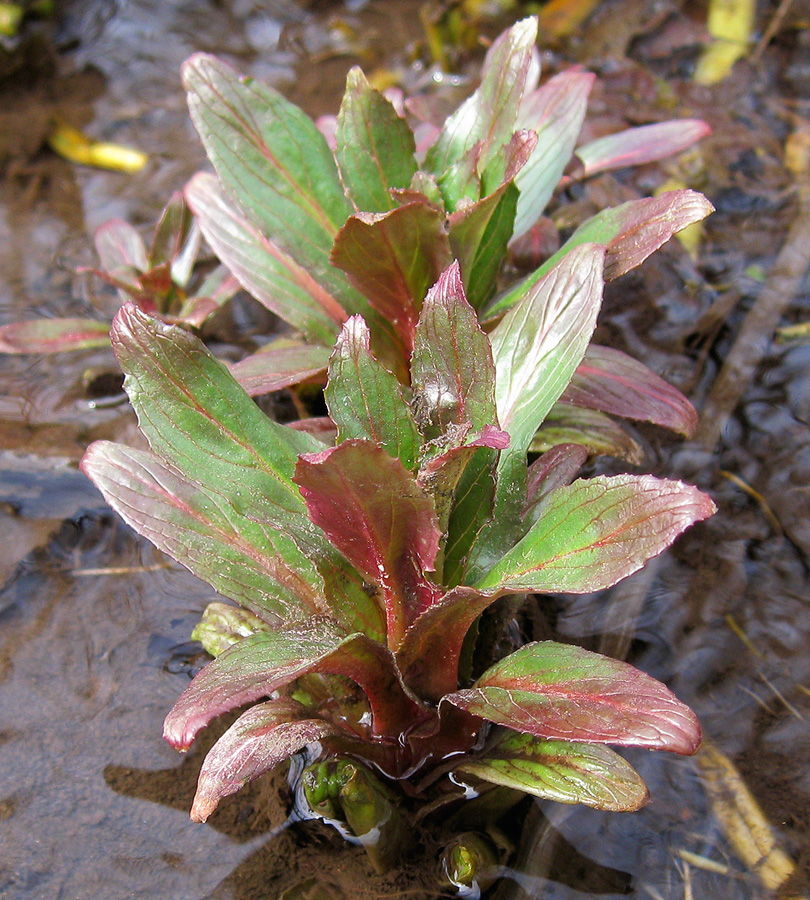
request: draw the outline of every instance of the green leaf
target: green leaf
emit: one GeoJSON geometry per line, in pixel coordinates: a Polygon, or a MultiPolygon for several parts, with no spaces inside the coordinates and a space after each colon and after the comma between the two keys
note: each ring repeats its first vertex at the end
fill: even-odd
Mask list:
{"type": "Polygon", "coordinates": [[[696,752],[700,742],[700,728],[695,715],[660,682],[627,664],[574,646],[545,641],[526,645],[486,671],[471,688],[448,695],[445,700],[468,712],[521,732],[548,739],[637,746],[689,754],[696,752]]]}
{"type": "Polygon", "coordinates": [[[362,71],[356,66],[348,72],[346,88],[338,118],[336,137],[336,155],[342,179],[349,196],[358,210],[369,212],[386,212],[397,206],[389,190],[407,188],[417,170],[413,133],[404,119],[399,116],[393,106],[381,93],[370,86],[362,71]]]}
{"type": "Polygon", "coordinates": [[[469,425],[475,433],[498,423],[495,402],[495,369],[489,342],[478,323],[476,313],[466,300],[458,264],[454,263],[445,271],[427,294],[415,333],[414,350],[411,365],[411,378],[414,394],[414,409],[423,432],[430,438],[449,432],[455,426],[469,425]]]}
{"type": "Polygon", "coordinates": [[[570,380],[582,358],[594,329],[602,295],[602,266],[604,249],[596,245],[584,245],[569,253],[542,279],[526,290],[518,303],[511,308],[490,334],[496,373],[496,404],[501,427],[511,435],[510,447],[501,453],[498,463],[495,498],[491,518],[480,531],[470,552],[464,577],[466,582],[475,582],[522,534],[522,510],[526,500],[526,469],[525,456],[537,429],[570,380]]]}
{"type": "Polygon", "coordinates": [[[483,171],[492,158],[512,137],[520,103],[526,86],[532,51],[537,35],[537,20],[533,16],[518,22],[500,36],[488,51],[482,70],[480,87],[456,111],[445,123],[436,142],[428,152],[425,167],[439,177],[455,162],[480,141],[482,146],[479,156],[479,172],[483,171]]]}
{"type": "Polygon", "coordinates": [[[227,484],[235,509],[251,515],[306,520],[305,507],[292,477],[299,453],[320,449],[318,441],[270,421],[249,398],[224,365],[215,359],[199,339],[182,329],[162,323],[127,305],[116,316],[111,334],[118,361],[126,375],[125,386],[140,423],[153,451],[180,471],[217,491],[227,484]]]}
{"type": "Polygon", "coordinates": [[[593,332],[602,297],[602,264],[605,250],[595,245],[587,245],[575,249],[535,285],[528,289],[490,334],[496,373],[496,400],[500,425],[511,435],[510,453],[524,453],[538,427],[567,385],[580,362],[593,332]]]}
{"type": "Polygon", "coordinates": [[[329,613],[324,599],[322,579],[313,565],[284,531],[249,519],[235,510],[221,490],[208,487],[192,476],[186,476],[148,452],[106,442],[94,442],[82,460],[82,469],[100,490],[113,509],[131,526],[222,594],[233,599],[270,624],[299,621],[318,613],[329,613]]]}
{"type": "Polygon", "coordinates": [[[207,755],[201,769],[190,817],[194,822],[204,822],[213,813],[221,799],[236,792],[248,782],[271,770],[307,745],[339,733],[339,729],[327,720],[307,718],[308,712],[303,706],[284,697],[254,706],[242,715],[214,745],[207,755]]]}
{"type": "Polygon", "coordinates": [[[385,606],[388,644],[394,650],[399,644],[406,628],[438,595],[438,589],[428,581],[424,573],[434,570],[441,535],[432,501],[400,461],[369,441],[352,440],[320,453],[301,456],[295,475],[313,522],[323,529],[333,543],[376,589],[385,606]]]}
{"type": "Polygon", "coordinates": [[[413,470],[419,453],[421,439],[401,386],[397,379],[376,360],[370,349],[370,331],[361,317],[357,316],[348,320],[339,337],[329,363],[329,380],[324,394],[330,415],[338,430],[338,443],[355,438],[365,438],[384,448],[390,456],[399,458],[406,469],[413,470]]]}
{"type": "Polygon", "coordinates": [[[541,215],[559,182],[570,160],[584,120],[588,98],[595,76],[591,73],[569,70],[553,77],[544,85],[524,98],[517,119],[517,127],[534,129],[538,137],[537,143],[528,161],[516,175],[515,182],[520,191],[515,220],[513,237],[519,237],[528,231],[541,215]]]}
{"type": "Polygon", "coordinates": [[[528,734],[505,732],[504,736],[482,757],[463,763],[455,770],[460,773],[472,775],[486,781],[525,792],[541,798],[564,803],[582,803],[595,808],[612,811],[636,811],[650,799],[647,787],[636,771],[617,753],[604,745],[574,742],[541,740],[528,734]]]}
{"type": "Polygon", "coordinates": [[[79,318],[55,318],[11,323],[0,328],[0,353],[19,354],[47,354],[99,347],[110,346],[109,323],[79,318]]]}
{"type": "Polygon", "coordinates": [[[352,211],[339,177],[335,161],[323,135],[308,116],[273,89],[254,80],[240,76],[234,69],[211,55],[195,54],[183,65],[183,77],[192,119],[226,192],[257,228],[286,252],[351,313],[364,311],[342,273],[330,266],[329,256],[335,236],[352,211]]]}
{"type": "Polygon", "coordinates": [[[344,270],[353,284],[368,297],[370,303],[385,320],[393,324],[405,354],[409,356],[413,345],[413,334],[425,295],[451,261],[449,243],[444,224],[444,214],[426,201],[415,201],[383,214],[356,214],[349,219],[336,238],[331,258],[334,265],[344,270]]]}
{"type": "Polygon", "coordinates": [[[244,289],[263,305],[312,341],[331,345],[347,315],[340,303],[285,251],[248,220],[227,197],[216,177],[208,173],[197,173],[184,189],[189,205],[199,219],[203,234],[220,260],[233,272],[244,289]]]}
{"type": "Polygon", "coordinates": [[[460,264],[465,287],[472,306],[480,310],[495,290],[499,273],[512,233],[519,192],[513,182],[508,182],[483,199],[456,210],[449,218],[449,239],[453,254],[460,264]]]}
{"type": "Polygon", "coordinates": [[[689,526],[712,515],[716,508],[709,497],[694,487],[675,481],[662,480],[649,476],[618,475],[612,477],[600,476],[560,487],[550,495],[542,507],[537,521],[521,541],[505,555],[476,585],[479,590],[502,589],[516,592],[531,591],[585,593],[609,587],[638,569],[649,559],[663,551],[689,526]]]}

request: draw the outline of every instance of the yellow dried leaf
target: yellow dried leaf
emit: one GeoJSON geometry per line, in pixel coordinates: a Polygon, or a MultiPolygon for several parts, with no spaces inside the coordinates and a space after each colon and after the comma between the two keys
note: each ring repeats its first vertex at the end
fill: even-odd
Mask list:
{"type": "Polygon", "coordinates": [[[707,740],[697,755],[697,761],[703,775],[704,787],[711,802],[713,810],[725,833],[730,845],[743,864],[757,875],[764,886],[769,890],[775,891],[792,875],[795,864],[777,844],[770,827],[761,810],[730,759],[707,740]]]}
{"type": "Polygon", "coordinates": [[[147,164],[148,156],[140,151],[112,143],[92,141],[80,131],[65,123],[59,122],[49,136],[48,143],[52,150],[71,162],[132,174],[141,170],[147,164]]]}
{"type": "Polygon", "coordinates": [[[751,37],[754,20],[755,5],[754,0],[710,0],[707,26],[713,41],[704,49],[695,70],[694,79],[699,84],[710,85],[719,82],[728,75],[735,62],[746,54],[751,37]]]}
{"type": "Polygon", "coordinates": [[[538,16],[540,34],[549,35],[556,38],[562,38],[573,34],[597,6],[599,0],[551,0],[542,7],[538,16]]]}

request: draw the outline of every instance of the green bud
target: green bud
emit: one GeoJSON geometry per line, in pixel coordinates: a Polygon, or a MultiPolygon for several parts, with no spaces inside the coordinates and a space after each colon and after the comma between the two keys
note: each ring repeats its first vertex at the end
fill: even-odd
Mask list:
{"type": "Polygon", "coordinates": [[[207,606],[200,621],[192,632],[192,639],[200,641],[207,652],[215,657],[244,637],[267,629],[267,625],[261,619],[244,609],[219,602],[213,602],[207,606]]]}

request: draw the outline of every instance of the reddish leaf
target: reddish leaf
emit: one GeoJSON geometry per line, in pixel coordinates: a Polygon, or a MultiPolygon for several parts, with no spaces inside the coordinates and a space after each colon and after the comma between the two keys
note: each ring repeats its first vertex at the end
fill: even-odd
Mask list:
{"type": "Polygon", "coordinates": [[[561,487],[547,498],[533,527],[475,586],[481,590],[502,589],[514,592],[537,591],[584,593],[609,587],[638,569],[650,558],[662,552],[687,527],[713,514],[715,508],[710,498],[694,487],[678,482],[657,479],[651,476],[618,475],[612,477],[600,476],[561,487]]]}
{"type": "Polygon", "coordinates": [[[586,243],[596,243],[606,248],[604,279],[613,280],[640,264],[674,235],[689,225],[706,217],[714,208],[701,193],[688,190],[664,192],[659,197],[634,200],[602,211],[581,225],[559,250],[524,280],[497,299],[487,310],[487,319],[494,319],[501,315],[522,297],[529,287],[545,276],[551,268],[576,247],[586,243]]]}
{"type": "Polygon", "coordinates": [[[584,167],[584,176],[590,176],[599,172],[656,161],[681,152],[712,132],[708,123],[695,119],[681,119],[668,121],[632,128],[600,138],[578,148],[576,153],[584,167]]]}
{"type": "Polygon", "coordinates": [[[317,613],[327,613],[331,610],[325,601],[323,582],[313,565],[284,531],[270,525],[253,521],[237,512],[219,485],[212,489],[198,478],[186,476],[151,453],[105,442],[95,442],[88,449],[80,466],[127,523],[224,595],[235,600],[271,624],[300,621],[317,613]]]}
{"type": "Polygon", "coordinates": [[[150,268],[145,244],[136,229],[127,222],[120,219],[111,219],[102,224],[95,232],[95,246],[103,269],[112,272],[121,269],[142,272],[150,268]]]}
{"type": "Polygon", "coordinates": [[[340,732],[337,727],[325,720],[307,718],[307,710],[295,701],[280,698],[253,707],[241,716],[214,745],[207,755],[201,769],[190,817],[194,822],[204,822],[213,812],[221,799],[236,792],[248,782],[271,770],[307,745],[340,732]]]}
{"type": "Polygon", "coordinates": [[[285,345],[263,348],[230,367],[231,373],[249,395],[255,396],[279,390],[325,373],[329,355],[329,349],[320,345],[303,344],[291,346],[285,345]]]}
{"type": "Polygon", "coordinates": [[[419,696],[436,703],[447,693],[458,689],[459,663],[463,643],[468,631],[478,616],[500,596],[500,592],[481,592],[468,587],[459,586],[450,591],[419,616],[408,629],[397,653],[397,662],[405,681],[419,696]]]}
{"type": "Polygon", "coordinates": [[[164,737],[179,750],[188,749],[199,731],[220,714],[271,695],[276,691],[308,673],[345,676],[359,684],[366,694],[372,709],[374,732],[379,735],[395,735],[419,718],[419,708],[415,700],[405,693],[389,650],[359,633],[348,637],[335,630],[328,620],[321,619],[300,628],[263,632],[249,636],[230,646],[199,672],[175,704],[164,722],[164,737]]]}
{"type": "Polygon", "coordinates": [[[0,353],[19,354],[48,354],[110,345],[109,324],[92,320],[76,318],[56,318],[13,323],[0,327],[0,353]]]}
{"type": "Polygon", "coordinates": [[[432,501],[398,459],[388,455],[385,450],[368,441],[351,440],[321,453],[303,455],[297,465],[295,479],[300,487],[313,521],[322,528],[333,543],[346,557],[381,593],[386,611],[388,642],[392,649],[398,647],[407,626],[435,598],[438,589],[427,580],[423,573],[434,569],[441,534],[432,501]]]}
{"type": "Polygon", "coordinates": [[[413,333],[425,294],[452,260],[442,212],[427,202],[412,202],[384,214],[360,214],[350,217],[336,238],[331,258],[332,263],[345,271],[353,284],[366,295],[374,308],[395,326],[405,353],[409,355],[413,345],[413,333]]]}
{"type": "Polygon", "coordinates": [[[415,335],[414,351],[411,364],[415,411],[422,430],[431,437],[445,433],[455,426],[470,425],[475,432],[498,424],[495,403],[495,370],[489,342],[479,325],[476,314],[466,299],[457,262],[443,273],[426,297],[415,335]]]}
{"type": "Polygon", "coordinates": [[[570,383],[560,398],[562,402],[577,406],[596,409],[615,415],[652,422],[671,429],[688,437],[692,436],[697,426],[698,416],[696,410],[682,394],[639,362],[618,350],[591,344],[570,383]]]}
{"type": "Polygon", "coordinates": [[[523,515],[527,520],[534,520],[538,505],[558,488],[568,484],[575,478],[588,456],[587,449],[576,443],[562,443],[551,448],[529,466],[527,485],[527,503],[523,515]]]}
{"type": "Polygon", "coordinates": [[[446,700],[473,714],[510,728],[542,738],[635,746],[693,754],[700,744],[700,727],[694,714],[661,683],[629,665],[574,646],[547,641],[527,645],[487,670],[472,688],[447,695],[446,700]]]}

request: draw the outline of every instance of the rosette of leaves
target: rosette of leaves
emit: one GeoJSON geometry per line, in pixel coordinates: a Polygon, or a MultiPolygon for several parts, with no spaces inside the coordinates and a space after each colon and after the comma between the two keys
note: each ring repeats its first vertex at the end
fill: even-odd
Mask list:
{"type": "MultiPolygon", "coordinates": [[[[305,113],[273,89],[242,75],[215,57],[198,53],[185,63],[183,74],[191,115],[216,174],[199,173],[184,192],[209,244],[246,290],[299,333],[299,343],[257,353],[235,366],[236,377],[253,396],[324,372],[335,339],[349,316],[361,314],[368,325],[373,353],[404,384],[408,384],[415,329],[426,292],[452,260],[457,260],[468,301],[489,328],[562,258],[584,242],[605,247],[604,279],[614,279],[636,266],[678,231],[707,215],[713,208],[702,194],[683,189],[605,209],[576,229],[559,251],[517,285],[502,291],[499,283],[510,244],[526,234],[541,215],[568,168],[575,162],[580,176],[654,160],[685,149],[709,131],[704,122],[682,119],[639,127],[576,148],[594,75],[577,69],[562,72],[539,86],[539,68],[534,51],[538,21],[528,18],[515,24],[493,43],[484,61],[480,87],[439,127],[423,120],[414,131],[400,108],[371,86],[358,68],[350,71],[340,111],[328,139],[305,113]]],[[[593,346],[549,419],[550,436],[537,445],[545,449],[563,433],[597,452],[611,452],[640,463],[640,450],[609,416],[648,419],[688,436],[696,426],[696,415],[685,398],[642,365],[616,350],[593,346]]]]}
{"type": "MultiPolygon", "coordinates": [[[[200,230],[181,193],[177,192],[170,199],[161,214],[148,248],[133,225],[119,219],[111,219],[97,229],[94,240],[101,268],[89,270],[117,290],[122,302],[130,302],[146,312],[197,330],[239,290],[239,284],[227,268],[220,264],[204,278],[196,271],[201,245],[200,230]]],[[[46,354],[109,346],[109,322],[95,319],[55,317],[14,323],[0,327],[0,352],[46,354]]]]}
{"type": "Polygon", "coordinates": [[[81,466],[127,523],[239,606],[214,604],[195,633],[216,657],[194,678],[165,720],[165,737],[177,749],[188,750],[198,732],[223,712],[248,707],[207,753],[190,815],[203,822],[223,798],[305,747],[322,758],[364,761],[417,801],[423,786],[447,773],[520,789],[541,797],[613,810],[636,810],[648,797],[645,784],[611,744],[693,753],[701,740],[697,718],[664,685],[627,664],[551,640],[527,644],[480,673],[470,673],[464,644],[478,616],[499,598],[535,592],[591,592],[613,585],[670,544],[687,526],[712,514],[713,502],[694,487],[641,474],[573,480],[585,451],[567,444],[527,465],[532,437],[582,362],[600,305],[605,249],[593,243],[575,247],[485,334],[465,294],[459,265],[453,263],[427,292],[412,330],[411,383],[406,388],[373,353],[370,328],[359,315],[344,322],[330,358],[325,396],[338,436],[329,448],[309,433],[270,421],[196,336],[126,305],[113,323],[112,342],[149,451],[101,441],[90,446],[81,466]]]}

